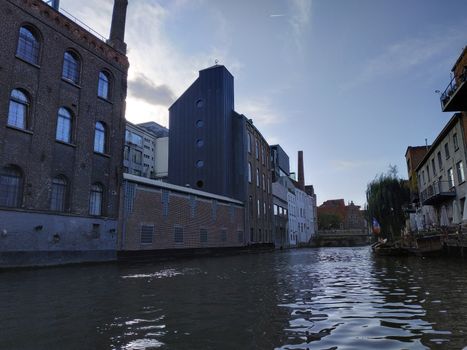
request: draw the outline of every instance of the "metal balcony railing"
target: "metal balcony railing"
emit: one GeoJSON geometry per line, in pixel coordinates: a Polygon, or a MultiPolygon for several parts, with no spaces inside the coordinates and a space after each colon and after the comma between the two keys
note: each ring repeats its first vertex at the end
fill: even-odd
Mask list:
{"type": "Polygon", "coordinates": [[[447,197],[451,197],[456,195],[456,191],[453,183],[449,181],[437,181],[430,185],[420,194],[422,204],[430,204],[426,202],[432,202],[438,199],[443,199],[447,197]]]}
{"type": "Polygon", "coordinates": [[[451,98],[455,93],[460,85],[467,80],[467,71],[464,71],[462,74],[457,77],[453,77],[443,93],[441,94],[440,99],[442,107],[444,108],[451,98]]]}

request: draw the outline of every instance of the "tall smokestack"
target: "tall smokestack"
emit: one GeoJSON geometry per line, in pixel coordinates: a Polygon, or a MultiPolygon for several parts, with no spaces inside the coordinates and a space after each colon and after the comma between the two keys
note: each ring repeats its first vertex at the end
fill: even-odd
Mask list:
{"type": "Polygon", "coordinates": [[[124,54],[126,54],[127,45],[124,41],[125,32],[126,16],[127,10],[128,0],[114,0],[114,4],[112,18],[111,28],[110,33],[110,37],[108,41],[108,44],[113,47],[117,50],[124,54]]]}
{"type": "Polygon", "coordinates": [[[298,151],[298,183],[301,190],[305,191],[305,187],[304,170],[303,151],[298,151]]]}

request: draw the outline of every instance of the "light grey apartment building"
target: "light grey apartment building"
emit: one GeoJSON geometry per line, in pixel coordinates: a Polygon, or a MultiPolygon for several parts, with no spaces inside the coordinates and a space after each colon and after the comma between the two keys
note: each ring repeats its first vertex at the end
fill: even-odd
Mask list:
{"type": "Polygon", "coordinates": [[[124,158],[123,162],[124,172],[127,173],[148,178],[159,179],[167,177],[168,159],[168,129],[165,128],[154,122],[138,124],[134,124],[127,121],[125,135],[124,158]]]}

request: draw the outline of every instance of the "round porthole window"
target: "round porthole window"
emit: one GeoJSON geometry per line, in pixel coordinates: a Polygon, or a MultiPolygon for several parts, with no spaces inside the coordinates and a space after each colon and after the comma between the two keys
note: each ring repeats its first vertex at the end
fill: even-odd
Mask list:
{"type": "Polygon", "coordinates": [[[197,108],[202,108],[204,105],[204,101],[202,99],[198,99],[195,104],[197,108]]]}
{"type": "Polygon", "coordinates": [[[202,120],[197,120],[196,123],[196,127],[201,128],[204,126],[204,121],[202,120]]]}
{"type": "Polygon", "coordinates": [[[200,180],[196,182],[196,184],[198,188],[203,188],[204,184],[204,182],[200,180]]]}
{"type": "Polygon", "coordinates": [[[198,168],[202,168],[204,165],[204,161],[202,160],[198,160],[196,163],[196,167],[198,168]]]}
{"type": "Polygon", "coordinates": [[[203,147],[204,145],[204,140],[200,139],[199,138],[196,142],[196,146],[199,148],[203,147]]]}

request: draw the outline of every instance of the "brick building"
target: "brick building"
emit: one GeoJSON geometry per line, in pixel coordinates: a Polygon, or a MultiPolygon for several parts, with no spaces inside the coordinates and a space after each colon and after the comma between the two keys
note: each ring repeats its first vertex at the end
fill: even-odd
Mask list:
{"type": "Polygon", "coordinates": [[[0,247],[1,254],[0,265],[44,264],[115,259],[116,235],[121,179],[123,142],[125,123],[124,118],[128,64],[124,34],[127,0],[115,0],[110,39],[106,41],[92,33],[58,11],[58,1],[48,1],[53,7],[40,0],[5,0],[0,2],[0,31],[1,35],[0,68],[0,247]]]}
{"type": "Polygon", "coordinates": [[[408,178],[411,195],[411,202],[416,206],[419,202],[419,196],[418,181],[416,171],[416,169],[425,156],[428,152],[431,146],[427,145],[425,146],[409,146],[406,151],[405,155],[407,166],[408,178]]]}
{"type": "Polygon", "coordinates": [[[270,154],[269,145],[250,119],[234,111],[234,78],[224,66],[216,65],[199,72],[199,76],[195,81],[177,100],[169,109],[170,126],[169,149],[169,175],[168,182],[181,186],[185,186],[238,200],[245,204],[245,244],[272,243],[272,207],[270,154]]]}
{"type": "MultiPolygon", "coordinates": [[[[355,205],[352,201],[346,206],[344,199],[326,200],[322,205],[317,208],[318,218],[323,218],[326,214],[336,216],[339,220],[338,227],[331,227],[334,229],[353,230],[357,230],[365,229],[366,225],[364,216],[362,211],[359,206],[355,205]]],[[[320,222],[320,229],[328,229],[322,226],[320,222]]]]}
{"type": "Polygon", "coordinates": [[[244,245],[244,210],[243,203],[237,200],[186,187],[179,186],[135,176],[128,174],[124,174],[124,195],[121,219],[121,239],[119,244],[120,254],[122,258],[136,255],[141,256],[152,251],[157,253],[163,250],[186,250],[216,248],[237,248],[244,245]]]}

